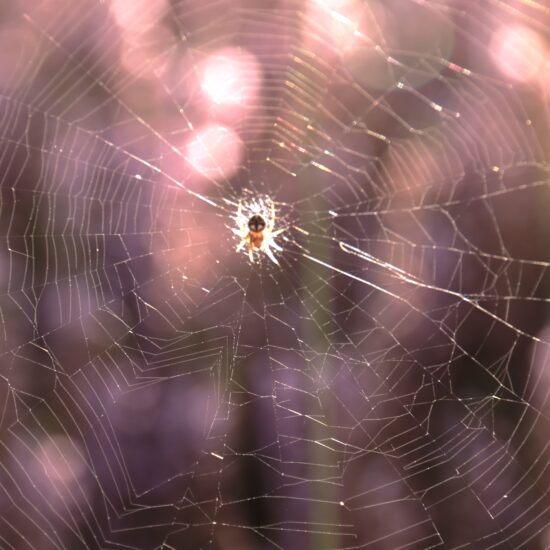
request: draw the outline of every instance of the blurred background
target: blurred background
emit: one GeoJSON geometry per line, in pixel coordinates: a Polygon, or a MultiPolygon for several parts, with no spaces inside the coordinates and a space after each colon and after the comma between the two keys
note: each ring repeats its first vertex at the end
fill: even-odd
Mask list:
{"type": "Polygon", "coordinates": [[[0,549],[110,549],[167,550],[516,548],[550,549],[550,247],[550,4],[531,0],[3,0],[0,13],[0,549]],[[252,261],[239,245],[237,212],[260,200],[275,202],[276,264],[259,250],[252,261]]]}

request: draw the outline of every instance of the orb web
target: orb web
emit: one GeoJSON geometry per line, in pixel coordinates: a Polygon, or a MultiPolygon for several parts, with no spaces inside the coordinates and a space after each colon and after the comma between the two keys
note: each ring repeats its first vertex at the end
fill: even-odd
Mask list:
{"type": "Polygon", "coordinates": [[[214,0],[136,2],[76,0],[72,2],[16,0],[6,8],[0,34],[0,243],[1,396],[0,435],[0,547],[12,549],[253,549],[542,548],[550,545],[549,356],[549,100],[547,71],[550,55],[548,7],[538,2],[327,0],[262,2],[214,0]],[[238,207],[264,197],[272,199],[281,228],[276,264],[261,256],[252,266],[233,233],[238,207]]]}

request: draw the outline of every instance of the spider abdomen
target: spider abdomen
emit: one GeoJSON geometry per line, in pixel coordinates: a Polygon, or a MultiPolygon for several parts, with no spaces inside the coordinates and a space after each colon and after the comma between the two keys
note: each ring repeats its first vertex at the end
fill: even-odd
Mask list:
{"type": "Polygon", "coordinates": [[[251,246],[257,249],[260,249],[264,238],[263,233],[264,232],[256,232],[250,231],[249,234],[249,241],[251,246]]]}

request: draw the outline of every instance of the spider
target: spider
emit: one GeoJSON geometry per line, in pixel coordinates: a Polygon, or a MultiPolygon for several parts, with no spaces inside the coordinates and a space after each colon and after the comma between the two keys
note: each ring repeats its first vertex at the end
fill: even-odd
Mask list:
{"type": "Polygon", "coordinates": [[[231,231],[241,239],[236,251],[240,251],[246,247],[251,264],[255,262],[255,253],[264,252],[275,264],[280,265],[272,250],[282,251],[282,248],[273,240],[276,236],[282,233],[284,229],[274,230],[276,217],[274,203],[269,198],[265,198],[245,203],[239,202],[237,212],[235,219],[238,228],[231,231]]]}

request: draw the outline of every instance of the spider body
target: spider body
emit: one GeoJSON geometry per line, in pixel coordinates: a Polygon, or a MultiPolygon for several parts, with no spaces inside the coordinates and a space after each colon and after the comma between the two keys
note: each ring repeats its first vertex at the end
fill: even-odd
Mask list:
{"type": "Polygon", "coordinates": [[[266,222],[259,214],[255,214],[249,219],[248,224],[249,232],[246,238],[248,242],[249,248],[260,250],[264,237],[263,232],[266,226],[266,222]]]}
{"type": "Polygon", "coordinates": [[[262,233],[261,232],[257,233],[252,231],[250,231],[247,238],[248,239],[249,247],[251,247],[260,250],[264,238],[262,233]]]}
{"type": "Polygon", "coordinates": [[[281,233],[284,229],[274,230],[275,222],[275,210],[273,202],[269,199],[259,199],[243,206],[243,204],[239,203],[237,214],[235,218],[239,229],[233,229],[233,232],[241,239],[236,251],[241,250],[246,247],[250,261],[254,263],[257,253],[264,252],[275,264],[279,264],[277,259],[270,248],[281,251],[281,247],[274,241],[274,237],[281,233]]]}

